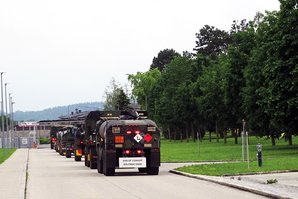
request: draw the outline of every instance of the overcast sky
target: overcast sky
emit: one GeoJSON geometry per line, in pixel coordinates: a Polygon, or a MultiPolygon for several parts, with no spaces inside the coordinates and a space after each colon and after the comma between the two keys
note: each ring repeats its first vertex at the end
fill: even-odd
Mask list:
{"type": "Polygon", "coordinates": [[[134,74],[138,71],[143,72],[148,70],[153,58],[161,49],[172,48],[178,52],[191,51],[195,46],[195,35],[205,24],[212,25],[220,29],[229,30],[233,20],[252,19],[257,11],[263,12],[267,10],[279,10],[279,0],[156,0],[29,0],[0,0],[0,71],[6,72],[3,76],[3,83],[8,82],[7,93],[11,93],[15,102],[14,110],[41,110],[52,107],[83,102],[102,101],[105,88],[109,85],[112,77],[122,85],[129,84],[126,74],[134,74]]]}

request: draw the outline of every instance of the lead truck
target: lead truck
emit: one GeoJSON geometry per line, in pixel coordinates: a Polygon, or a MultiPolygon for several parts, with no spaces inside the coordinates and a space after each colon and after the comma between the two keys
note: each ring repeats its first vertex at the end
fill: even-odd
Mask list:
{"type": "Polygon", "coordinates": [[[144,111],[140,112],[128,111],[123,111],[119,112],[103,112],[99,113],[101,119],[97,121],[95,133],[96,153],[96,164],[98,173],[102,173],[107,176],[111,176],[115,174],[115,169],[128,168],[138,168],[139,172],[144,172],[150,175],[158,175],[160,163],[160,132],[155,122],[144,117],[144,111]]]}

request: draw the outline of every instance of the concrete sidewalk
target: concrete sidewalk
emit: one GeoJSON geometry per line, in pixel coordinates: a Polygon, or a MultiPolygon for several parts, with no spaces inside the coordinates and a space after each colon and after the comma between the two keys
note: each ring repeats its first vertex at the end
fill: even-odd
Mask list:
{"type": "Polygon", "coordinates": [[[250,192],[265,196],[271,198],[298,198],[298,172],[278,173],[267,174],[249,175],[234,176],[224,177],[220,177],[200,175],[186,174],[188,173],[180,172],[175,170],[171,170],[170,172],[190,177],[208,181],[239,189],[250,192]],[[278,183],[271,184],[267,184],[267,180],[273,180],[276,179],[278,183]]]}
{"type": "Polygon", "coordinates": [[[17,149],[10,158],[1,164],[0,165],[0,198],[7,199],[25,199],[26,174],[29,149],[17,149]]]}

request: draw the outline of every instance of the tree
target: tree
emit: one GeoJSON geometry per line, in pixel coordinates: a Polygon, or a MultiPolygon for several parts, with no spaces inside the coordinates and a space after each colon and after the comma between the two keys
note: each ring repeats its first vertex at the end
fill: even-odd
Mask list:
{"type": "Polygon", "coordinates": [[[134,95],[137,99],[137,102],[140,104],[143,109],[147,109],[148,103],[148,98],[154,86],[157,82],[161,76],[161,72],[156,68],[155,68],[151,70],[143,73],[138,71],[136,75],[130,74],[128,75],[128,79],[130,82],[133,88],[132,91],[133,97],[134,95]]]}
{"type": "Polygon", "coordinates": [[[105,90],[105,94],[104,98],[105,98],[104,110],[123,110],[127,108],[130,103],[130,102],[127,96],[124,92],[122,88],[116,83],[115,79],[112,79],[110,83],[110,86],[105,90]]]}
{"type": "Polygon", "coordinates": [[[168,64],[177,56],[179,56],[179,53],[172,49],[163,49],[165,50],[161,50],[158,54],[157,57],[154,57],[152,63],[150,67],[150,71],[151,70],[155,68],[156,68],[160,71],[163,71],[167,64],[168,64]]]}
{"type": "Polygon", "coordinates": [[[193,50],[197,53],[195,54],[200,54],[209,56],[213,59],[215,59],[219,54],[224,53],[225,53],[227,49],[230,42],[230,38],[229,33],[223,30],[218,29],[213,26],[205,25],[204,27],[200,29],[199,33],[196,33],[196,39],[197,37],[196,46],[193,50]]]}
{"type": "Polygon", "coordinates": [[[221,56],[217,62],[213,62],[209,67],[205,67],[201,76],[199,76],[197,80],[197,84],[201,93],[201,95],[197,97],[197,107],[200,107],[200,113],[204,116],[205,120],[205,124],[208,129],[209,127],[209,134],[211,131],[211,125],[216,131],[217,135],[220,134],[225,138],[224,129],[224,120],[226,116],[227,110],[224,104],[225,84],[225,78],[227,74],[227,66],[225,56],[221,56]]]}
{"type": "Polygon", "coordinates": [[[270,126],[273,128],[285,133],[290,145],[292,145],[292,135],[298,133],[298,99],[297,95],[298,89],[297,77],[298,65],[297,66],[298,60],[297,50],[298,46],[297,41],[298,40],[297,25],[298,21],[297,0],[280,0],[281,4],[280,11],[273,13],[268,13],[268,15],[262,23],[260,27],[260,31],[263,30],[263,43],[262,47],[267,56],[267,59],[261,73],[264,73],[264,83],[263,87],[259,89],[259,94],[263,97],[258,103],[265,108],[266,113],[270,116],[270,126]]]}

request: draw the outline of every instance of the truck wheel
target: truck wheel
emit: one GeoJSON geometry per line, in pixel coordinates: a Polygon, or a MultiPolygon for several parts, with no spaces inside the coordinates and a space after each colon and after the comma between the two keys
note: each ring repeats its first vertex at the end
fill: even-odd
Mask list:
{"type": "Polygon", "coordinates": [[[88,160],[88,150],[86,150],[85,153],[85,166],[89,167],[90,166],[90,162],[88,160]]]}
{"type": "Polygon", "coordinates": [[[66,158],[71,158],[71,152],[72,151],[68,150],[66,152],[66,158]]]}
{"type": "Polygon", "coordinates": [[[94,156],[92,148],[91,147],[89,152],[90,158],[90,169],[96,169],[97,167],[96,162],[93,157],[94,156]]]}
{"type": "Polygon", "coordinates": [[[75,154],[75,161],[81,161],[81,157],[80,156],[76,156],[75,154]]]}
{"type": "Polygon", "coordinates": [[[109,176],[114,176],[115,172],[115,168],[106,168],[104,172],[104,175],[109,176]]]}
{"type": "Polygon", "coordinates": [[[98,155],[97,160],[97,169],[98,173],[103,173],[103,164],[102,159],[101,161],[98,155]]]}
{"type": "Polygon", "coordinates": [[[147,169],[145,168],[138,168],[139,172],[142,173],[146,173],[147,171],[147,169]]]}
{"type": "Polygon", "coordinates": [[[148,167],[147,170],[147,174],[150,175],[158,175],[159,171],[159,167],[148,167]]]}

